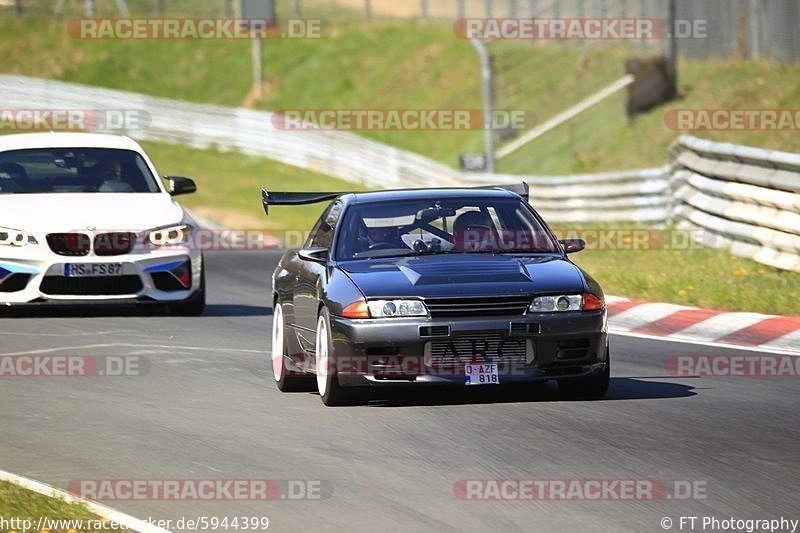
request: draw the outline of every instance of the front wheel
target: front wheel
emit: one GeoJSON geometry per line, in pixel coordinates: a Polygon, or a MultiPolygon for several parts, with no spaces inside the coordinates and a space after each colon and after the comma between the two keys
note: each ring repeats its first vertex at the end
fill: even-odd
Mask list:
{"type": "Polygon", "coordinates": [[[325,406],[338,406],[352,404],[356,399],[354,391],[348,390],[340,385],[338,379],[332,342],[330,323],[330,316],[327,309],[323,308],[320,313],[317,325],[315,352],[316,379],[318,391],[325,406]]]}
{"type": "Polygon", "coordinates": [[[594,373],[586,377],[558,380],[559,389],[562,395],[571,398],[583,398],[588,399],[604,397],[608,390],[610,382],[610,352],[607,346],[606,362],[602,371],[594,373]]]}
{"type": "Polygon", "coordinates": [[[278,389],[282,392],[295,392],[303,389],[303,378],[300,376],[293,376],[289,374],[293,371],[286,368],[287,352],[285,338],[285,323],[283,309],[281,303],[276,303],[273,312],[272,339],[272,352],[271,356],[273,375],[278,389]]]}

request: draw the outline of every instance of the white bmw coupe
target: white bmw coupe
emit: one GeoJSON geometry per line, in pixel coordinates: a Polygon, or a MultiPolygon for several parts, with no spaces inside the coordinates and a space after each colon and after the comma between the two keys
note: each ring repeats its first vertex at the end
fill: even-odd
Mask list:
{"type": "Polygon", "coordinates": [[[184,209],[172,197],[193,192],[197,189],[191,178],[166,177],[163,184],[152,162],[138,143],[126,137],[83,133],[31,133],[0,136],[0,306],[41,303],[165,303],[173,314],[200,315],[205,308],[205,280],[202,253],[189,244],[196,223],[184,209]]]}

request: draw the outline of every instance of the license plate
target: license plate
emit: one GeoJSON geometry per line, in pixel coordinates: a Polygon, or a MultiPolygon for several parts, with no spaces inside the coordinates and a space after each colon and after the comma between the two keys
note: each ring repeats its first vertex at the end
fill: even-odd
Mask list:
{"type": "Polygon", "coordinates": [[[465,364],[466,385],[499,385],[498,364],[465,364]]]}
{"type": "Polygon", "coordinates": [[[110,277],[122,275],[122,263],[97,263],[95,264],[66,264],[64,267],[64,276],[69,278],[86,277],[110,277]]]}

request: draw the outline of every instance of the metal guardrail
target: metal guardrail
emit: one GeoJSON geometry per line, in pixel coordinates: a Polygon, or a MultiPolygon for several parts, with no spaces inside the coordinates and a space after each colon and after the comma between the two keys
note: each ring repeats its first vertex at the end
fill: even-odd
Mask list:
{"type": "Polygon", "coordinates": [[[703,236],[702,244],[719,248],[729,248],[732,253],[778,268],[800,272],[800,155],[729,144],[711,142],[688,136],[677,139],[670,149],[671,167],[671,197],[673,204],[671,211],[677,227],[696,230],[703,236]]]}
{"type": "Polygon", "coordinates": [[[464,173],[425,157],[342,131],[288,131],[274,127],[271,113],[191,103],[133,93],[17,76],[0,75],[0,91],[3,109],[123,109],[145,111],[153,118],[149,127],[119,132],[139,140],[177,143],[199,148],[213,147],[264,157],[370,187],[389,188],[452,186],[462,184],[477,184],[528,182],[532,187],[531,201],[544,217],[556,224],[627,221],[657,226],[671,224],[703,236],[703,244],[716,248],[730,248],[731,252],[778,268],[800,272],[800,155],[708,141],[688,136],[681,137],[670,147],[668,165],[660,168],[568,176],[524,176],[464,173]]]}
{"type": "Polygon", "coordinates": [[[246,154],[267,157],[283,163],[315,171],[323,174],[372,187],[395,188],[457,185],[460,181],[460,171],[411,152],[402,150],[349,133],[338,131],[290,131],[275,127],[272,113],[193,103],[121,91],[19,76],[0,75],[1,106],[5,109],[135,110],[148,112],[151,122],[147,127],[132,129],[115,129],[114,133],[128,135],[137,140],[177,143],[199,148],[215,147],[224,151],[238,151],[246,154]]]}
{"type": "Polygon", "coordinates": [[[649,224],[664,224],[669,218],[669,195],[670,183],[668,167],[651,169],[566,176],[527,176],[463,174],[464,183],[509,183],[525,181],[531,186],[531,202],[546,219],[555,223],[578,223],[632,221],[649,224]]]}

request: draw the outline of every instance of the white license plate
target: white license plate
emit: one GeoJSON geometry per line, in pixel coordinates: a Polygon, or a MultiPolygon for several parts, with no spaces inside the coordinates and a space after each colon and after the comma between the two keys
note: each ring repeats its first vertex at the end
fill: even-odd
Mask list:
{"type": "Polygon", "coordinates": [[[466,385],[499,385],[498,364],[465,364],[465,373],[466,385]]]}
{"type": "Polygon", "coordinates": [[[69,278],[86,277],[110,277],[122,275],[122,269],[123,265],[120,263],[102,263],[90,264],[66,264],[64,267],[64,276],[69,278]]]}

